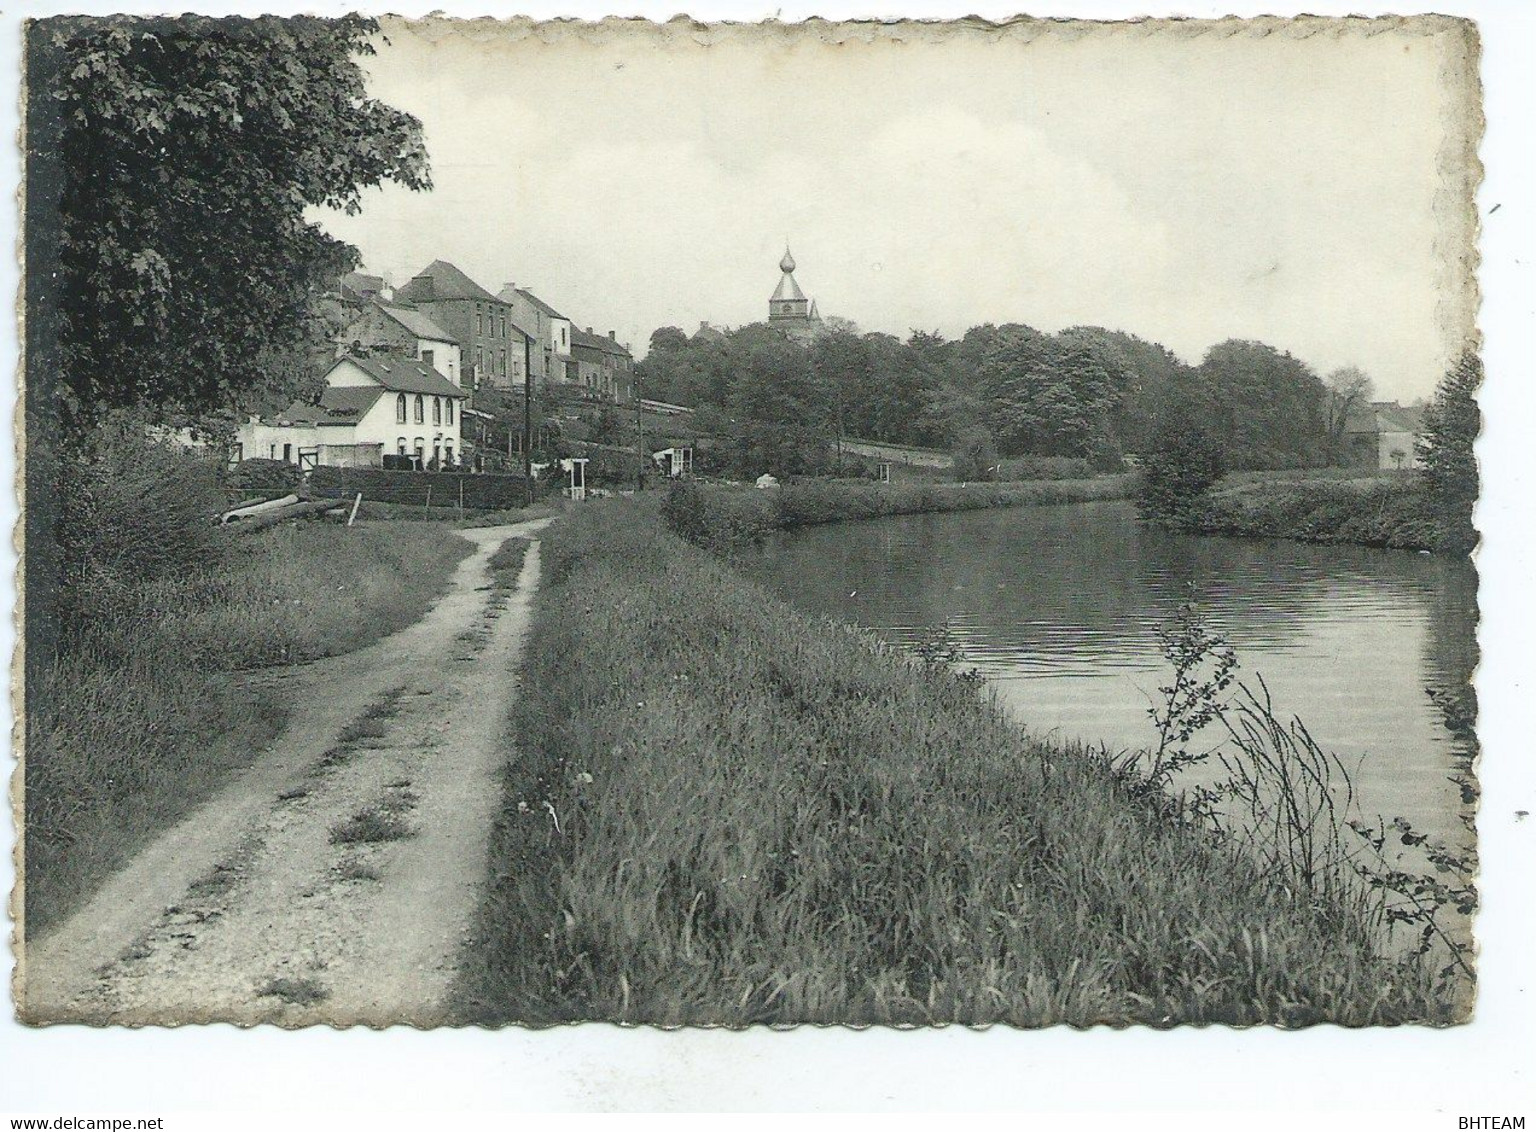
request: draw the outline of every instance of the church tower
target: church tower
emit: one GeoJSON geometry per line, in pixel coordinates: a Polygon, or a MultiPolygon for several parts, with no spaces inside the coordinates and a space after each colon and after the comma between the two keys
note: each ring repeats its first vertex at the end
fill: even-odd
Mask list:
{"type": "Polygon", "coordinates": [[[795,279],[794,274],[797,265],[787,245],[786,250],[780,262],[781,278],[769,302],[769,324],[785,331],[796,337],[815,334],[819,330],[821,320],[814,302],[807,299],[795,279]]]}
{"type": "Polygon", "coordinates": [[[769,323],[788,321],[802,324],[809,318],[809,303],[793,276],[797,266],[788,246],[780,262],[781,278],[770,300],[769,323]]]}

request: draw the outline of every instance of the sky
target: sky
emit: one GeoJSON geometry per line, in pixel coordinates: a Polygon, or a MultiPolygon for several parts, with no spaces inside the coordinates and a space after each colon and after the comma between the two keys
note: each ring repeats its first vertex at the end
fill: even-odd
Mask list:
{"type": "Polygon", "coordinates": [[[433,191],[368,190],[361,215],[320,214],[324,227],[361,248],[367,269],[402,283],[436,257],[452,261],[493,292],[509,281],[530,288],[581,326],[614,331],[640,353],[657,326],[739,325],[764,318],[786,241],[799,264],[797,280],[823,313],[903,337],[915,328],[956,337],[976,323],[1017,321],[1049,331],[1083,323],[1121,329],[1162,343],[1191,363],[1225,338],[1259,338],[1326,372],[1351,364],[1371,374],[1381,399],[1427,397],[1463,339],[1473,311],[1448,250],[1471,237],[1447,217],[1458,183],[1438,172],[1455,152],[1459,87],[1445,77],[1456,56],[1457,37],[1375,29],[1378,34],[1212,33],[1193,38],[1163,29],[900,32],[825,38],[795,27],[696,35],[683,25],[557,31],[442,21],[386,24],[378,55],[364,62],[374,95],[421,118],[432,165],[433,191]]]}

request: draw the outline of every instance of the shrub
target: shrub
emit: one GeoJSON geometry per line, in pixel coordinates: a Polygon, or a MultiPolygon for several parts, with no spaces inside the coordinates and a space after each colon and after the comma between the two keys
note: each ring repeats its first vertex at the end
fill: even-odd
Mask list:
{"type": "Polygon", "coordinates": [[[1169,418],[1160,424],[1153,438],[1150,451],[1143,456],[1141,485],[1137,497],[1138,510],[1143,518],[1176,525],[1186,525],[1207,502],[1208,493],[1226,471],[1223,449],[1218,439],[1201,425],[1169,418]]]}
{"type": "Polygon", "coordinates": [[[961,482],[984,482],[999,478],[999,460],[991,432],[983,426],[977,425],[961,431],[952,447],[954,479],[961,482]]]}
{"type": "Polygon", "coordinates": [[[55,540],[61,568],[60,616],[66,624],[103,605],[118,602],[126,589],[158,580],[211,570],[221,562],[228,543],[212,522],[227,501],[219,481],[219,461],[152,438],[140,421],[117,415],[66,447],[59,465],[55,540]]]}

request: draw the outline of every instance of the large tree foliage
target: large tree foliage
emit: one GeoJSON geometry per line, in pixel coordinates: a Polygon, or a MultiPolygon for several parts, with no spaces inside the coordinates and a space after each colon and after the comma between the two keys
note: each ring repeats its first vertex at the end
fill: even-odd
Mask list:
{"type": "Polygon", "coordinates": [[[1444,549],[1469,554],[1478,538],[1471,519],[1479,492],[1479,475],[1474,448],[1482,424],[1476,396],[1484,374],[1481,360],[1472,352],[1462,355],[1442,380],[1424,414],[1424,436],[1418,447],[1423,479],[1443,535],[1444,549]]]}
{"type": "Polygon", "coordinates": [[[83,420],[102,408],[132,405],[193,410],[252,403],[275,385],[293,385],[307,366],[317,327],[314,301],[329,281],[356,264],[355,252],[305,219],[306,208],[358,209],[361,189],[394,180],[416,190],[430,186],[419,122],[369,97],[356,57],[371,54],[377,24],[361,17],[222,19],[187,16],[174,19],[58,18],[30,25],[28,160],[50,168],[57,191],[57,363],[68,420],[83,420]]]}

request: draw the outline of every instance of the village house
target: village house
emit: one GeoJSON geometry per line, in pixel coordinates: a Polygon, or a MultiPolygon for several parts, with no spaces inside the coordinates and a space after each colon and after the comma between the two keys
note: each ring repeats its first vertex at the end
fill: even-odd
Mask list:
{"type": "Polygon", "coordinates": [[[605,337],[595,334],[589,326],[585,331],[572,329],[572,357],[576,368],[575,382],[593,396],[600,399],[621,402],[631,402],[634,398],[634,362],[629,350],[616,340],[616,334],[613,330],[605,337]]]}
{"type": "Polygon", "coordinates": [[[251,419],[238,431],[234,459],[263,458],[310,466],[373,467],[404,462],[420,469],[453,466],[462,458],[461,427],[466,392],[420,359],[382,356],[342,357],[327,371],[325,388],[317,404],[296,402],[277,415],[251,419]]]}
{"type": "Polygon", "coordinates": [[[448,333],[460,348],[460,383],[470,391],[483,386],[505,389],[523,386],[525,369],[532,345],[532,335],[515,321],[511,306],[475,283],[453,264],[437,259],[395,292],[393,302],[415,308],[448,333]]]}
{"type": "Polygon", "coordinates": [[[368,302],[357,317],[338,335],[338,356],[357,356],[383,353],[405,358],[415,358],[444,375],[456,385],[462,385],[460,347],[455,339],[420,310],[375,298],[368,302]]]}
{"type": "Polygon", "coordinates": [[[1381,469],[1412,469],[1420,466],[1417,446],[1423,435],[1423,412],[1421,408],[1401,405],[1395,402],[1372,402],[1351,412],[1345,423],[1344,438],[1348,461],[1353,466],[1381,469]]]}
{"type": "Polygon", "coordinates": [[[541,388],[551,383],[564,383],[576,380],[572,368],[572,328],[570,320],[528,290],[509,281],[496,296],[510,306],[514,322],[525,329],[533,338],[530,361],[535,388],[541,388]]]}

